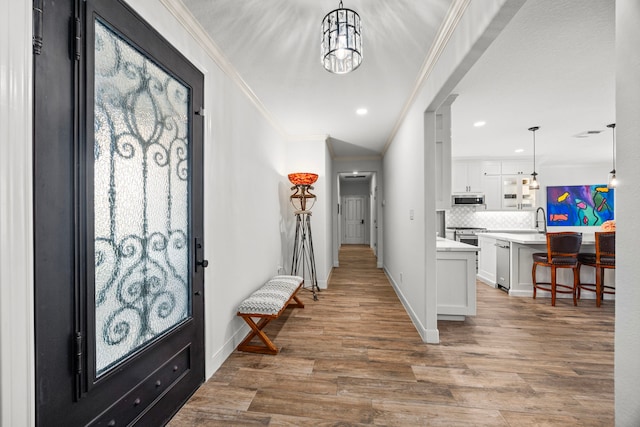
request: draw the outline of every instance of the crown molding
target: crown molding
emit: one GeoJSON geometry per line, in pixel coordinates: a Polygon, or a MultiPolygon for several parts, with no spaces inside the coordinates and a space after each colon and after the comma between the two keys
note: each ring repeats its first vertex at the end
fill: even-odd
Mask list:
{"type": "Polygon", "coordinates": [[[398,118],[383,148],[382,153],[383,156],[389,148],[401,125],[404,121],[409,110],[415,101],[423,85],[433,70],[456,28],[465,11],[472,0],[454,0],[451,5],[444,20],[437,33],[434,41],[424,61],[417,78],[412,91],[404,105],[398,118]]]}
{"type": "Polygon", "coordinates": [[[340,161],[375,161],[380,160],[382,159],[382,155],[377,155],[375,156],[354,156],[334,157],[333,160],[340,161]]]}
{"type": "Polygon", "coordinates": [[[267,109],[259,98],[241,76],[219,47],[193,15],[187,8],[181,0],[159,0],[220,68],[239,88],[271,125],[284,139],[288,140],[292,139],[267,109]]]}

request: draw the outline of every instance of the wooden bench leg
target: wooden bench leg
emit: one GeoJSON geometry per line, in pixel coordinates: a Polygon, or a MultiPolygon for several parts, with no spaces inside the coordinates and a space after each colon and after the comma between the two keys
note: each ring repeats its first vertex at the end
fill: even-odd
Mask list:
{"type": "Polygon", "coordinates": [[[273,319],[269,317],[260,319],[257,324],[254,321],[250,316],[241,316],[246,322],[252,330],[242,342],[238,346],[238,350],[257,353],[274,355],[278,353],[278,349],[263,331],[262,329],[273,319]],[[250,344],[251,340],[256,336],[266,345],[264,346],[250,344]]]}
{"type": "Polygon", "coordinates": [[[293,304],[290,299],[287,305],[287,307],[302,308],[304,308],[304,303],[298,298],[296,294],[295,293],[292,297],[296,302],[296,304],[293,304]]]}

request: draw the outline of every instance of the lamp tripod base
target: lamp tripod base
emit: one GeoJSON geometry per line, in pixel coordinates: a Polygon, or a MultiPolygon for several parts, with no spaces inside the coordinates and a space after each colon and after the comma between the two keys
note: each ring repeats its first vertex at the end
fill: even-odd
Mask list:
{"type": "Polygon", "coordinates": [[[295,211],[296,221],[296,228],[291,271],[291,275],[295,275],[303,277],[305,281],[305,290],[310,283],[310,289],[313,294],[313,299],[317,302],[319,289],[317,281],[315,259],[313,248],[310,219],[311,215],[311,211],[295,211]]]}

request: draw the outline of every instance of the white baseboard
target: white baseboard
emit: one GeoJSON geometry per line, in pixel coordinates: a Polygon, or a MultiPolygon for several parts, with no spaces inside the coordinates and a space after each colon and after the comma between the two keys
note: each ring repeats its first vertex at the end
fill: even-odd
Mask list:
{"type": "Polygon", "coordinates": [[[439,344],[439,329],[426,329],[422,324],[420,320],[398,286],[389,273],[387,269],[383,267],[384,272],[395,291],[401,303],[407,312],[414,326],[424,342],[431,344],[439,344]]]}

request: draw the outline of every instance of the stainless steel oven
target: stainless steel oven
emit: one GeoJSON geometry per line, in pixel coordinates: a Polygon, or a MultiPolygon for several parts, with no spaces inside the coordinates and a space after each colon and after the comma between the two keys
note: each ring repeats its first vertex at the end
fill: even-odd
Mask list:
{"type": "MultiPolygon", "coordinates": [[[[486,228],[472,227],[447,227],[448,231],[453,230],[454,234],[454,240],[463,243],[475,246],[478,246],[478,238],[477,233],[486,232],[486,228]]],[[[478,269],[478,254],[476,251],[476,273],[478,269]]]]}
{"type": "Polygon", "coordinates": [[[455,240],[459,242],[475,246],[478,246],[478,239],[477,235],[473,234],[460,233],[456,232],[455,235],[455,240]]]}
{"type": "Polygon", "coordinates": [[[486,232],[486,228],[472,227],[448,227],[448,229],[454,231],[454,240],[471,245],[478,246],[478,240],[477,233],[486,232]]]}

